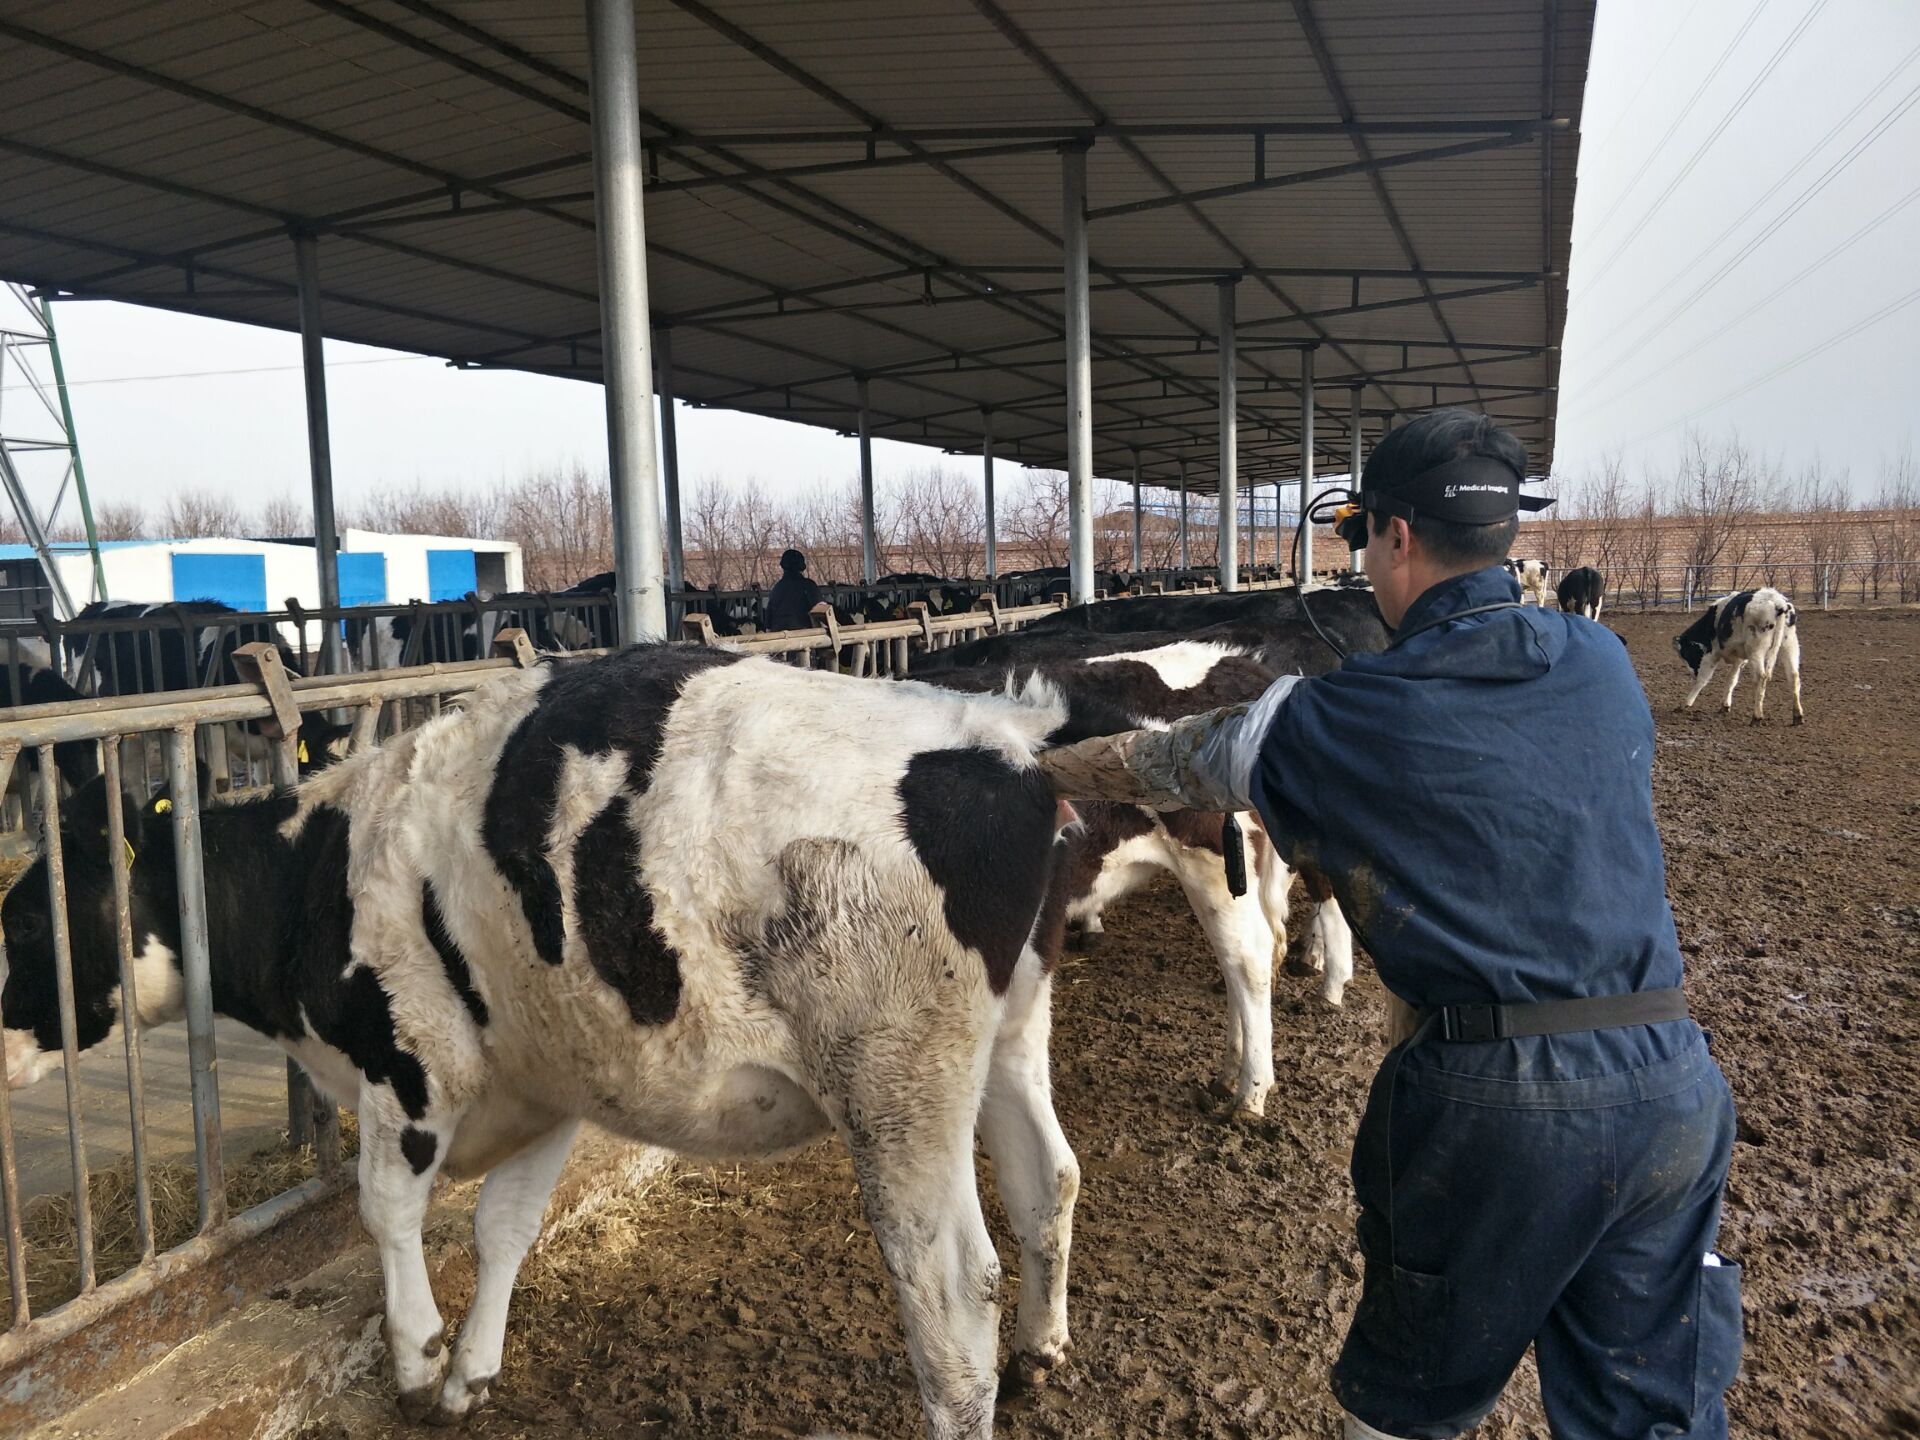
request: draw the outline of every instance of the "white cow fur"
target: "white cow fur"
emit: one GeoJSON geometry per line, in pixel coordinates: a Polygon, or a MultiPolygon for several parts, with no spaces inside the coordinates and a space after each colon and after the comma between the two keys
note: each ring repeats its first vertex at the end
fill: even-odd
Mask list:
{"type": "Polygon", "coordinates": [[[1542,607],[1546,607],[1549,591],[1548,581],[1551,571],[1546,563],[1532,559],[1521,560],[1511,559],[1506,562],[1506,567],[1520,585],[1523,603],[1529,602],[1542,607]]]}
{"type": "Polygon", "coordinates": [[[386,1274],[388,1334],[403,1404],[455,1419],[483,1399],[499,1367],[509,1294],[579,1120],[696,1156],[759,1157],[790,1149],[836,1129],[848,1143],[872,1224],[896,1284],[931,1434],[980,1440],[992,1433],[998,1265],[980,1213],[972,1160],[976,1124],[1022,1247],[1016,1351],[1038,1368],[1057,1363],[1067,1346],[1066,1269],[1078,1169],[1052,1111],[1047,1075],[1049,982],[1029,944],[1005,997],[990,993],[982,961],[946,928],[941,895],[903,834],[895,785],[914,752],[963,746],[986,748],[1022,768],[1063,713],[1043,699],[966,696],[913,683],[885,687],[751,659],[693,675],[671,711],[650,786],[637,799],[626,790],[624,765],[569,752],[549,852],[570,908],[572,845],[603,803],[629,805],[658,928],[680,957],[681,1000],[669,1022],[641,1027],[582,957],[570,909],[563,965],[541,963],[514,894],[481,845],[481,817],[501,746],[538,699],[544,666],[493,681],[463,708],[334,768],[305,785],[289,836],[323,803],[351,814],[352,966],[372,966],[389,996],[397,1035],[428,1071],[428,1114],[409,1121],[388,1085],[365,1082],[339,1055],[300,1055],[323,1090],[360,1111],[362,1211],[386,1274]],[[455,1173],[491,1168],[475,1214],[478,1288],[455,1353],[447,1357],[419,1237],[431,1181],[443,1162],[455,1173]],[[420,877],[429,878],[492,1019],[475,1026],[421,932],[420,877]],[[416,1175],[398,1146],[409,1126],[437,1139],[433,1163],[416,1175]],[[767,954],[756,990],[742,976],[743,944],[767,954]]]}
{"type": "MultiPolygon", "coordinates": [[[[1777,590],[1765,586],[1754,592],[1743,614],[1734,621],[1726,644],[1714,643],[1700,663],[1695,682],[1682,707],[1690,710],[1723,660],[1734,664],[1723,702],[1723,711],[1731,711],[1734,693],[1745,669],[1751,662],[1758,676],[1753,721],[1762,722],[1767,689],[1777,665],[1784,659],[1791,684],[1793,724],[1803,720],[1798,632],[1793,604],[1777,590]]],[[[1713,603],[1715,613],[1732,598],[1731,594],[1713,603]]]]}

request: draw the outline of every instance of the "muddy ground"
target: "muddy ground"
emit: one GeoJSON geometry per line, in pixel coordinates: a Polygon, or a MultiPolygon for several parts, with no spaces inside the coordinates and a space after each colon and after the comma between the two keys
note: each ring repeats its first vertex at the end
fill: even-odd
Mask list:
{"type": "MultiPolygon", "coordinates": [[[[1709,1029],[1742,1111],[1722,1247],[1747,1265],[1747,1358],[1731,1400],[1734,1433],[1768,1437],[1920,1435],[1920,873],[1920,612],[1804,615],[1807,724],[1749,727],[1744,712],[1673,714],[1687,675],[1670,648],[1674,617],[1613,616],[1647,682],[1658,726],[1656,792],[1695,1013],[1709,1029]]],[[[1263,1127],[1223,1124],[1198,1086],[1213,1063],[1225,1009],[1201,935],[1176,893],[1163,886],[1115,911],[1104,950],[1065,969],[1056,1004],[1054,1055],[1059,1114],[1084,1166],[1070,1286],[1076,1355],[1049,1388],[1003,1407],[1002,1436],[1328,1437],[1338,1432],[1323,1378],[1359,1294],[1346,1159],[1384,1024],[1380,987],[1365,964],[1343,1011],[1324,1008],[1306,978],[1279,976],[1274,1005],[1279,1082],[1263,1127]]],[[[472,1424],[481,1437],[787,1437],[827,1428],[899,1438],[923,1433],[891,1294],[841,1151],[824,1145],[789,1163],[683,1176],[662,1186],[619,1226],[564,1239],[529,1261],[495,1404],[472,1424]]],[[[1529,1368],[1479,1434],[1506,1440],[1545,1433],[1529,1368]]],[[[988,1212],[1010,1275],[1018,1257],[993,1201],[988,1212]]]]}

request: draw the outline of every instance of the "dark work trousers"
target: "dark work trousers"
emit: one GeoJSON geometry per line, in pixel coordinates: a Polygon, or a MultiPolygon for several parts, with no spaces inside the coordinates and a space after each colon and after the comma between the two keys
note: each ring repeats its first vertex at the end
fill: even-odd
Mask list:
{"type": "Polygon", "coordinates": [[[1544,1405],[1555,1440],[1635,1440],[1683,1436],[1725,1440],[1724,1391],[1737,1372],[1741,1347],[1740,1271],[1713,1253],[1735,1125],[1731,1095],[1704,1042],[1670,1060],[1591,1078],[1539,1082],[1498,1080],[1439,1069],[1450,1045],[1425,1033],[1390,1053],[1374,1082],[1351,1164],[1365,1265],[1364,1295],[1333,1373],[1333,1391],[1346,1411],[1380,1432],[1407,1440],[1444,1440],[1468,1430],[1489,1412],[1530,1342],[1535,1345],[1544,1405]]]}

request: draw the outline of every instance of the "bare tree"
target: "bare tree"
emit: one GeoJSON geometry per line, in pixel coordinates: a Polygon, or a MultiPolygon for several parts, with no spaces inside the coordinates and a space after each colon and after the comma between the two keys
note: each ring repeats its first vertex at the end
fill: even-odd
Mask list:
{"type": "Polygon", "coordinates": [[[179,492],[168,499],[161,513],[160,526],[166,537],[179,539],[236,536],[245,528],[244,517],[237,503],[229,497],[211,491],[192,490],[179,492]]]}
{"type": "Polygon", "coordinates": [[[1002,527],[1009,539],[1024,548],[1034,568],[1061,566],[1069,562],[1068,511],[1068,478],[1064,472],[1056,470],[1032,471],[1026,484],[1003,509],[1002,527]]]}
{"type": "Polygon", "coordinates": [[[1675,513],[1684,522],[1685,558],[1699,592],[1716,591],[1716,568],[1724,564],[1733,569],[1732,582],[1738,584],[1739,566],[1750,544],[1752,519],[1759,491],[1759,474],[1751,453],[1735,438],[1712,444],[1695,432],[1687,437],[1675,485],[1675,513]]]}
{"type": "Polygon", "coordinates": [[[1830,480],[1817,461],[1800,474],[1788,507],[1796,524],[1804,536],[1804,546],[1810,570],[1810,599],[1815,603],[1826,603],[1834,595],[1851,540],[1850,492],[1844,475],[1830,480]]]}
{"type": "Polygon", "coordinates": [[[264,537],[294,537],[310,534],[312,529],[309,505],[294,497],[284,494],[268,500],[262,507],[257,526],[257,533],[264,537]]]}
{"type": "MultiPolygon", "coordinates": [[[[576,462],[569,470],[547,469],[498,490],[495,499],[500,515],[498,531],[521,545],[527,587],[536,590],[558,590],[613,567],[613,531],[610,490],[603,476],[593,475],[576,462]]],[[[483,535],[485,531],[462,531],[466,534],[483,535]]]]}
{"type": "Polygon", "coordinates": [[[143,506],[136,501],[108,501],[95,510],[96,533],[101,540],[133,540],[147,538],[151,533],[149,518],[143,506]]]}

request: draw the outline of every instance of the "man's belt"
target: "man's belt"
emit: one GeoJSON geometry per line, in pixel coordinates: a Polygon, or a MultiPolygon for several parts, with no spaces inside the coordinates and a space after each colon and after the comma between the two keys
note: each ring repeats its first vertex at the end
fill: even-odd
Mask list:
{"type": "Polygon", "coordinates": [[[1669,988],[1606,996],[1512,1004],[1468,1004],[1443,1006],[1419,1012],[1423,1030],[1429,1028],[1445,1041],[1471,1043],[1518,1037],[1586,1031],[1686,1019],[1689,1013],[1681,988],[1669,988]]]}

